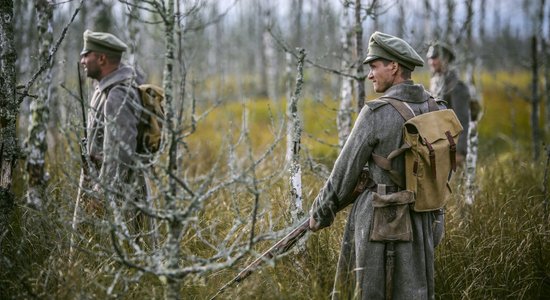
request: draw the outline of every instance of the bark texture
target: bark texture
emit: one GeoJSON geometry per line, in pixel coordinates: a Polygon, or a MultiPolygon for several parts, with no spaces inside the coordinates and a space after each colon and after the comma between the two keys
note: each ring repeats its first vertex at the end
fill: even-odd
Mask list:
{"type": "Polygon", "coordinates": [[[16,99],[16,72],[15,68],[16,54],[14,45],[13,10],[13,1],[9,0],[2,0],[0,3],[0,227],[2,231],[6,228],[6,222],[13,208],[14,200],[14,195],[11,189],[13,178],[13,172],[16,160],[20,155],[20,149],[18,145],[16,133],[16,120],[19,110],[19,106],[16,99]]]}

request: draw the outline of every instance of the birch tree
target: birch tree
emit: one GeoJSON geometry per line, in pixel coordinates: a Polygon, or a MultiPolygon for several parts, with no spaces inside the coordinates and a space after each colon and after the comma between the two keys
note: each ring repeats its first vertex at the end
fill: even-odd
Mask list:
{"type": "Polygon", "coordinates": [[[13,8],[13,1],[10,0],[0,1],[0,79],[0,117],[0,226],[3,234],[7,227],[7,222],[13,208],[14,202],[14,195],[11,189],[13,181],[13,172],[16,161],[21,155],[21,151],[18,145],[16,133],[16,120],[19,110],[19,104],[16,99],[16,75],[15,64],[17,55],[14,47],[13,8]]]}
{"type": "Polygon", "coordinates": [[[538,47],[538,37],[534,34],[531,39],[531,56],[532,60],[531,69],[531,114],[530,118],[532,138],[533,160],[537,161],[540,155],[540,143],[541,139],[539,127],[539,70],[538,47]]]}
{"type": "MultiPolygon", "coordinates": [[[[471,205],[475,200],[475,195],[477,191],[476,182],[476,172],[478,153],[478,133],[477,128],[478,122],[478,118],[480,118],[480,113],[474,113],[476,116],[470,120],[468,136],[468,147],[465,168],[465,203],[471,205]]],[[[466,62],[466,67],[465,82],[468,87],[471,101],[470,108],[474,108],[476,112],[480,111],[482,100],[482,94],[477,91],[475,76],[476,69],[481,69],[481,59],[473,55],[472,51],[466,51],[467,55],[466,62]]],[[[467,12],[467,16],[465,21],[466,27],[466,41],[467,49],[473,49],[474,45],[473,34],[474,0],[466,0],[467,12]]]]}
{"type": "Polygon", "coordinates": [[[264,52],[262,57],[265,57],[265,70],[266,74],[265,77],[267,80],[266,85],[268,98],[274,101],[278,101],[277,78],[277,59],[274,42],[269,30],[271,28],[273,20],[272,14],[273,14],[271,5],[269,1],[267,3],[267,7],[264,7],[265,11],[263,11],[263,18],[264,22],[263,26],[262,37],[263,46],[262,48],[264,52]]]}
{"type": "MultiPolygon", "coordinates": [[[[347,77],[342,77],[341,80],[339,109],[337,114],[338,144],[339,148],[342,149],[351,131],[352,123],[352,116],[351,114],[353,110],[352,103],[352,88],[353,80],[347,77]]],[[[341,70],[348,70],[351,63],[352,26],[351,25],[351,21],[349,15],[350,1],[346,1],[343,3],[342,14],[341,35],[342,53],[341,70]]]]}
{"type": "Polygon", "coordinates": [[[445,0],[447,16],[446,14],[447,23],[446,21],[446,23],[444,35],[447,39],[448,40],[453,40],[454,36],[454,30],[455,16],[456,4],[455,0],[445,0]]]}
{"type": "Polygon", "coordinates": [[[292,152],[290,167],[291,214],[293,223],[302,218],[304,214],[302,202],[302,176],[300,158],[301,139],[302,127],[298,111],[298,103],[301,93],[304,81],[303,74],[303,65],[306,54],[304,49],[300,49],[299,53],[295,89],[288,105],[288,114],[291,130],[290,135],[286,138],[292,140],[291,154],[292,152]]]}
{"type": "MultiPolygon", "coordinates": [[[[365,79],[363,63],[364,56],[363,51],[363,18],[361,14],[362,10],[362,5],[361,0],[355,0],[355,46],[356,74],[357,96],[357,108],[359,112],[363,108],[366,96],[365,87],[365,79]]],[[[373,0],[371,7],[375,7],[377,0],[373,0]]]]}
{"type": "Polygon", "coordinates": [[[28,182],[27,199],[27,205],[34,208],[41,209],[43,205],[47,180],[47,175],[45,169],[45,156],[47,149],[47,126],[49,119],[49,112],[48,105],[51,94],[52,69],[53,61],[48,61],[48,57],[53,43],[53,33],[52,22],[53,8],[47,0],[39,0],[34,4],[37,11],[37,23],[39,51],[39,60],[47,62],[46,70],[38,81],[38,95],[31,103],[31,116],[28,139],[26,143],[28,148],[27,161],[28,182]]]}

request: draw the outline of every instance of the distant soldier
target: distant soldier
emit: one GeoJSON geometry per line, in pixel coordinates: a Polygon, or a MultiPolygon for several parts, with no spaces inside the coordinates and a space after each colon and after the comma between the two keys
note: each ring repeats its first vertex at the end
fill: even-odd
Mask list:
{"type": "MultiPolygon", "coordinates": [[[[393,243],[374,241],[372,234],[374,226],[374,201],[376,196],[407,195],[392,179],[392,174],[379,166],[372,158],[377,155],[385,157],[403,144],[402,133],[404,120],[401,114],[383,98],[402,102],[416,115],[428,112],[430,107],[445,108],[440,103],[439,106],[422,85],[416,84],[411,80],[411,75],[416,66],[423,66],[424,62],[415,50],[404,40],[384,33],[376,32],[370,36],[367,58],[363,62],[371,67],[367,78],[373,82],[374,92],[383,93],[381,98],[367,102],[358,117],[350,135],[334,165],[330,176],[316,198],[311,211],[310,228],[315,231],[328,226],[333,222],[336,214],[355,198],[355,188],[364,166],[368,165],[372,183],[358,197],[354,202],[349,215],[344,234],[332,297],[336,299],[434,299],[434,247],[441,241],[443,229],[443,214],[439,211],[422,212],[410,211],[400,217],[410,218],[405,229],[410,240],[393,243]],[[393,261],[388,265],[390,254],[393,261]]],[[[393,167],[401,176],[405,175],[405,162],[402,154],[393,160],[393,167]]],[[[407,208],[410,204],[409,199],[404,199],[401,208],[407,208]]],[[[394,214],[391,218],[399,216],[394,214]]]]}
{"type": "MultiPolygon", "coordinates": [[[[87,141],[86,148],[90,163],[88,175],[83,185],[92,191],[84,199],[85,205],[88,211],[101,212],[108,203],[104,196],[108,195],[118,202],[118,206],[123,208],[128,218],[144,218],[130,201],[134,201],[143,203],[149,193],[148,183],[143,168],[138,168],[139,155],[136,154],[138,126],[142,112],[141,102],[137,88],[137,78],[135,70],[131,67],[121,63],[122,54],[127,48],[126,44],[110,33],[96,32],[86,30],[83,35],[84,43],[83,49],[80,55],[80,62],[88,76],[96,81],[95,89],[90,105],[87,121],[87,141]]],[[[133,226],[143,226],[143,223],[133,221],[129,223],[133,226]]]]}
{"type": "Polygon", "coordinates": [[[441,42],[435,42],[429,48],[427,54],[428,62],[432,75],[430,82],[430,90],[433,96],[447,102],[447,106],[454,110],[464,130],[460,135],[457,147],[457,164],[462,165],[465,159],[467,152],[468,134],[470,117],[471,117],[470,111],[471,99],[468,88],[463,81],[460,80],[457,71],[451,66],[455,59],[455,54],[449,46],[441,42]]]}

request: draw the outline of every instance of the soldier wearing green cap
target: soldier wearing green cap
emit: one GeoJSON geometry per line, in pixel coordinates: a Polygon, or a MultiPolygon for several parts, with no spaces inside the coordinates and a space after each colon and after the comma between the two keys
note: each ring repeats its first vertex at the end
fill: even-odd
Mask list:
{"type": "MultiPolygon", "coordinates": [[[[434,299],[434,247],[439,243],[443,230],[443,217],[442,213],[411,211],[412,241],[391,243],[394,250],[387,251],[386,243],[371,241],[370,234],[373,224],[374,207],[373,202],[374,195],[388,195],[402,191],[391,178],[391,174],[373,162],[373,155],[387,156],[402,145],[402,128],[404,120],[400,113],[383,98],[390,98],[403,102],[417,115],[428,111],[428,100],[435,103],[430,94],[422,85],[414,83],[410,78],[416,66],[423,66],[424,61],[408,43],[397,37],[376,31],[370,37],[367,57],[363,62],[371,67],[367,78],[373,83],[374,92],[384,94],[379,99],[368,101],[359,114],[351,133],[335,163],[331,174],[316,198],[310,213],[310,230],[316,231],[332,224],[336,214],[348,204],[353,202],[345,228],[332,296],[333,299],[410,299],[434,299]],[[364,166],[368,166],[371,180],[366,189],[356,198],[355,188],[363,171],[364,166]],[[393,255],[393,272],[389,272],[392,278],[386,281],[388,252],[393,255]]],[[[405,165],[403,156],[398,156],[393,161],[393,169],[405,175],[405,165]]],[[[439,108],[444,108],[443,103],[438,103],[439,108]]]]}
{"type": "MultiPolygon", "coordinates": [[[[80,63],[85,71],[87,76],[94,80],[95,89],[89,107],[87,119],[87,137],[86,150],[91,162],[89,169],[88,176],[83,182],[84,190],[93,190],[83,198],[87,209],[95,213],[100,213],[108,205],[108,201],[115,201],[124,204],[126,215],[134,220],[144,218],[130,203],[134,201],[144,201],[149,193],[149,189],[144,171],[136,166],[139,157],[136,153],[138,126],[142,111],[140,98],[136,87],[140,83],[133,68],[121,62],[123,52],[127,49],[127,45],[115,36],[109,33],[86,30],[83,35],[84,44],[80,56],[80,63]],[[103,195],[116,195],[117,193],[117,198],[110,196],[106,199],[101,199],[103,195]]],[[[128,223],[134,226],[143,226],[143,220],[128,223]]]]}
{"type": "Polygon", "coordinates": [[[455,59],[455,54],[450,46],[442,42],[438,41],[431,44],[427,53],[428,62],[432,76],[430,82],[430,92],[436,97],[445,101],[449,107],[454,110],[464,130],[460,135],[457,147],[457,162],[460,166],[464,162],[467,152],[468,133],[471,114],[470,108],[472,100],[467,86],[459,78],[458,73],[452,65],[455,59]]]}

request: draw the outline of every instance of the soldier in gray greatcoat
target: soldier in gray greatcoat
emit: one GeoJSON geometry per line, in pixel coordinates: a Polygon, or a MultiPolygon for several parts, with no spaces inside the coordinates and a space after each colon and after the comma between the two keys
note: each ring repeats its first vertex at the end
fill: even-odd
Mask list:
{"type": "MultiPolygon", "coordinates": [[[[137,76],[133,68],[121,63],[121,57],[127,47],[122,41],[112,34],[87,30],[83,33],[84,43],[80,61],[88,77],[96,80],[95,90],[91,100],[87,120],[87,133],[88,139],[86,148],[89,159],[89,171],[83,185],[92,191],[88,196],[84,197],[86,208],[94,212],[102,211],[107,203],[104,196],[108,199],[117,199],[119,206],[125,207],[125,211],[134,210],[134,213],[126,213],[127,217],[143,218],[128,201],[142,201],[147,198],[149,191],[147,180],[143,168],[138,167],[139,156],[136,152],[138,127],[142,111],[141,103],[137,88],[137,76]]],[[[138,222],[129,222],[134,226],[143,226],[143,220],[138,222]]]]}
{"type": "Polygon", "coordinates": [[[449,108],[453,109],[463,127],[463,131],[459,137],[457,148],[457,162],[460,166],[464,162],[467,152],[468,134],[470,118],[471,118],[470,107],[472,103],[468,88],[463,81],[460,80],[457,71],[452,67],[452,63],[455,59],[455,54],[449,46],[441,42],[435,42],[429,48],[427,54],[428,62],[432,75],[430,82],[430,91],[434,97],[444,100],[449,108]]]}
{"type": "MultiPolygon", "coordinates": [[[[373,162],[372,153],[386,157],[391,151],[401,147],[403,119],[398,111],[386,102],[378,99],[366,103],[359,115],[345,145],[335,163],[330,176],[316,198],[310,213],[310,229],[315,231],[330,225],[333,221],[336,213],[353,200],[354,190],[364,166],[368,165],[372,180],[376,184],[365,191],[354,201],[346,225],[332,295],[332,299],[383,299],[387,296],[385,264],[387,243],[370,241],[369,236],[373,221],[373,196],[375,191],[390,194],[399,190],[392,180],[389,174],[373,162]]],[[[393,245],[395,256],[390,290],[393,299],[434,299],[434,248],[441,241],[443,229],[443,217],[442,213],[410,211],[412,226],[412,242],[397,242],[393,245]]],[[[364,62],[371,67],[367,78],[372,81],[375,92],[405,102],[417,114],[427,112],[430,95],[422,85],[414,84],[410,76],[416,66],[423,66],[423,60],[411,46],[403,40],[384,33],[376,32],[370,37],[367,57],[364,62]]],[[[401,155],[393,160],[393,168],[404,174],[404,159],[401,155]]]]}

